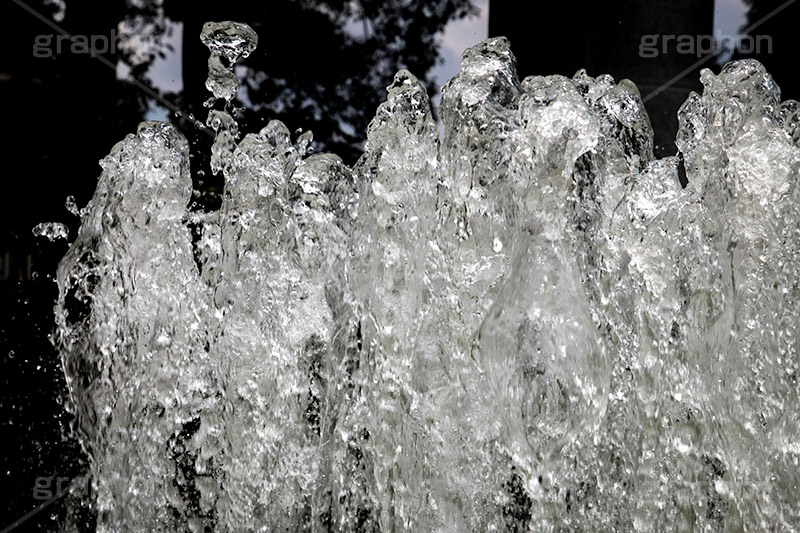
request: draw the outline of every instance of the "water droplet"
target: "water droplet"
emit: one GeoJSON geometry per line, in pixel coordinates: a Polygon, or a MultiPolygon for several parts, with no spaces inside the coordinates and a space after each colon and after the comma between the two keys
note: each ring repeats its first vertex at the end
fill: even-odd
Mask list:
{"type": "Polygon", "coordinates": [[[50,242],[61,239],[66,239],[68,236],[68,229],[65,224],[56,222],[50,222],[48,223],[41,223],[35,226],[32,231],[34,236],[47,238],[50,242]]]}

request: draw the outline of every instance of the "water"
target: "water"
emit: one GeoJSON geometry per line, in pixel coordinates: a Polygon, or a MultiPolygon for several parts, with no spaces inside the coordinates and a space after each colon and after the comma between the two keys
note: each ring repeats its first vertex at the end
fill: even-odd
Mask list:
{"type": "Polygon", "coordinates": [[[781,102],[778,86],[756,61],[730,62],[719,75],[703,71],[703,95],[692,94],[680,110],[679,155],[655,160],[650,123],[634,83],[587,75],[518,78],[507,40],[490,38],[465,52],[461,72],[443,88],[441,140],[423,87],[411,73],[400,70],[369,128],[365,155],[350,169],[335,154],[308,154],[309,135],[295,139],[279,121],[241,139],[226,106],[240,83],[232,78],[234,62],[254,49],[257,36],[241,23],[209,23],[202,34],[212,53],[208,86],[224,108],[210,110],[208,125],[216,132],[211,169],[225,175],[225,192],[219,212],[192,212],[188,143],[170,124],[146,122],[113,148],[58,275],[57,340],[77,417],[76,430],[91,460],[92,492],[85,498],[97,511],[99,531],[739,531],[788,530],[800,524],[800,422],[797,384],[800,311],[800,131],[796,101],[781,102]]]}
{"type": "Polygon", "coordinates": [[[68,236],[68,227],[62,223],[50,222],[48,223],[41,223],[36,225],[32,230],[33,236],[43,237],[47,238],[50,242],[60,239],[66,239],[68,236]]]}

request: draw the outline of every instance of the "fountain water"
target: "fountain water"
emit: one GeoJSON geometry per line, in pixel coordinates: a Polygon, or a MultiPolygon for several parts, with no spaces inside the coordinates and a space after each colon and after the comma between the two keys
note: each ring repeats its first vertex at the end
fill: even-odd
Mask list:
{"type": "MultiPolygon", "coordinates": [[[[679,155],[655,161],[649,120],[635,84],[605,76],[531,76],[519,82],[507,40],[496,37],[465,51],[461,72],[443,88],[441,141],[425,90],[411,73],[400,70],[369,128],[365,154],[352,169],[333,154],[308,155],[308,135],[295,141],[278,121],[237,141],[236,121],[224,110],[211,110],[208,124],[216,133],[211,167],[226,178],[220,211],[205,214],[187,209],[192,194],[187,141],[169,124],[145,122],[107,155],[94,197],[82,212],[80,232],[60,265],[57,337],[81,440],[91,460],[92,494],[100,531],[523,531],[684,531],[787,530],[800,523],[800,416],[797,384],[800,311],[800,128],[796,101],[780,102],[779,88],[756,61],[730,62],[719,75],[703,71],[703,95],[692,94],[680,110],[679,155]],[[689,185],[682,189],[678,173],[684,166],[689,185]]],[[[256,48],[256,33],[241,23],[208,23],[201,38],[212,51],[208,86],[217,100],[230,101],[237,89],[232,63],[256,48]]]]}

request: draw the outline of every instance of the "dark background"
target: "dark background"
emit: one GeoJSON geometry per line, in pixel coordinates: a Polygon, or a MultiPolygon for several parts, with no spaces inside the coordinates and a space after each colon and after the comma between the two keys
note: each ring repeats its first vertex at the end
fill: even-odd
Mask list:
{"type": "MultiPolygon", "coordinates": [[[[35,36],[57,32],[12,0],[3,0],[0,10],[0,101],[2,105],[2,182],[0,196],[0,416],[2,438],[0,528],[4,528],[44,503],[34,498],[34,481],[38,477],[73,478],[86,471],[86,459],[68,430],[71,419],[64,409],[65,385],[58,357],[47,338],[53,328],[54,272],[78,226],[78,219],[64,208],[65,197],[72,194],[81,208],[91,198],[100,170],[97,162],[158,105],[151,97],[91,55],[69,53],[69,45],[49,59],[33,57],[35,36]],[[32,234],[33,225],[57,220],[70,227],[70,239],[52,242],[32,234]]],[[[208,52],[198,39],[204,21],[235,20],[249,23],[259,34],[259,48],[243,63],[245,77],[240,125],[243,132],[256,131],[274,117],[283,120],[291,130],[314,130],[316,150],[333,150],[352,165],[361,152],[365,129],[397,69],[408,68],[435,94],[439,89],[432,70],[443,57],[438,42],[447,23],[477,14],[469,0],[272,0],[268,2],[190,2],[186,0],[109,0],[102,2],[29,0],[25,4],[73,35],[108,35],[112,29],[129,28],[138,36],[167,37],[177,22],[183,25],[182,91],[155,90],[168,101],[203,121],[208,52]]],[[[508,35],[518,61],[520,77],[530,74],[571,74],[583,67],[593,76],[603,73],[636,81],[644,97],[697,61],[697,57],[671,53],[644,59],[637,52],[642,34],[713,35],[715,4],[712,0],[556,2],[490,1],[488,13],[489,36],[508,35]]],[[[789,97],[799,97],[795,37],[789,26],[799,20],[800,10],[793,4],[752,32],[772,37],[772,52],[757,55],[789,97]]],[[[699,90],[698,67],[647,103],[656,132],[657,154],[675,153],[676,112],[690,90],[699,90]]],[[[207,169],[210,138],[171,113],[169,117],[192,142],[192,173],[198,192],[193,209],[215,209],[224,183],[207,169]]],[[[145,54],[134,46],[103,55],[110,63],[127,62],[132,77],[152,85],[147,71],[158,55],[176,53],[165,48],[145,54]]],[[[54,531],[65,511],[63,497],[29,518],[17,531],[54,531]]],[[[750,0],[749,21],[756,22],[784,2],[750,0]]],[[[86,530],[93,530],[91,510],[85,514],[86,530]]],[[[702,66],[720,70],[712,58],[702,66]]]]}

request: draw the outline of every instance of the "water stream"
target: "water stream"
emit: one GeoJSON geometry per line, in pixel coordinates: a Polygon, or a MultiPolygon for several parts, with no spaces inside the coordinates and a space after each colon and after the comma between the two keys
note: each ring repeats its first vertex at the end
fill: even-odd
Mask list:
{"type": "Polygon", "coordinates": [[[208,23],[201,39],[211,49],[208,126],[216,132],[211,167],[226,178],[222,207],[216,212],[193,211],[188,142],[168,123],[146,122],[111,149],[91,201],[82,211],[80,232],[60,265],[56,336],[76,416],[75,429],[91,461],[90,503],[97,512],[99,531],[787,531],[800,524],[800,417],[797,376],[800,359],[800,115],[797,101],[781,102],[779,89],[759,62],[729,62],[719,75],[702,71],[703,95],[692,94],[679,111],[678,155],[654,160],[652,130],[635,83],[606,76],[532,76],[520,81],[507,40],[491,38],[464,52],[461,72],[443,88],[441,139],[424,89],[411,72],[399,71],[369,128],[365,154],[352,169],[333,154],[309,154],[310,135],[295,139],[280,121],[241,138],[227,104],[240,86],[232,65],[255,48],[258,36],[243,23],[208,23]]]}

